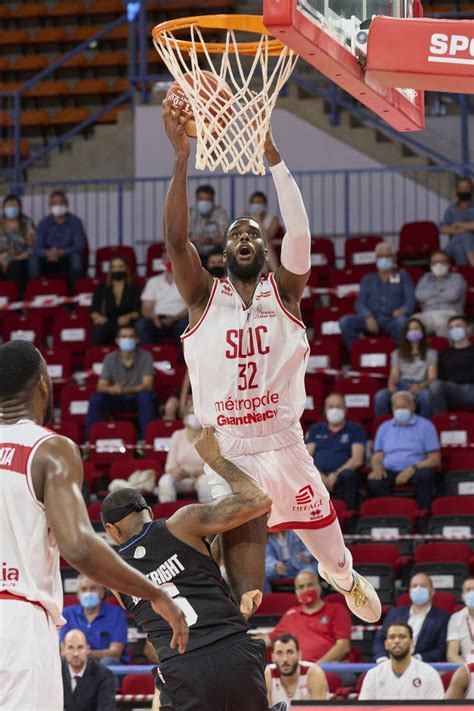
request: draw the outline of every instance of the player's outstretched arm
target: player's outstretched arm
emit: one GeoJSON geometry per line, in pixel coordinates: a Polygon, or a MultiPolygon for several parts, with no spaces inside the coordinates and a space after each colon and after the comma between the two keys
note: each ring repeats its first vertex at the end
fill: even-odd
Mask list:
{"type": "Polygon", "coordinates": [[[145,577],[124,562],[105,541],[96,535],[91,525],[81,492],[82,480],[82,464],[78,448],[71,440],[58,436],[48,440],[39,447],[34,458],[35,469],[44,485],[41,498],[44,504],[48,524],[58,544],[61,555],[74,567],[103,586],[149,600],[156,612],[166,619],[174,631],[172,648],[178,644],[180,653],[184,651],[188,638],[188,628],[183,614],[168,595],[155,586],[145,577]]]}
{"type": "Polygon", "coordinates": [[[163,119],[166,132],[175,152],[175,161],[172,177],[165,200],[164,209],[164,237],[167,250],[173,265],[173,271],[178,290],[189,308],[206,303],[209,297],[212,284],[212,280],[207,271],[202,268],[201,261],[195,246],[189,241],[189,211],[187,189],[187,172],[190,150],[189,141],[185,131],[186,125],[180,123],[180,110],[176,111],[173,117],[169,104],[163,103],[163,119]]]}
{"type": "Polygon", "coordinates": [[[233,493],[222,497],[210,504],[199,504],[181,508],[167,520],[167,525],[172,533],[174,527],[191,535],[200,538],[233,529],[247,522],[264,514],[270,509],[272,502],[271,498],[257,485],[253,479],[220,454],[219,446],[213,432],[213,428],[204,428],[195,444],[197,450],[204,461],[230,485],[233,493]]]}
{"type": "Polygon", "coordinates": [[[281,249],[281,265],[274,274],[282,298],[288,298],[299,302],[303,293],[310,272],[311,264],[310,258],[311,238],[308,218],[299,188],[282,159],[275,144],[270,130],[265,140],[265,154],[269,164],[277,193],[280,210],[286,230],[281,249]]]}
{"type": "Polygon", "coordinates": [[[469,676],[467,668],[464,665],[457,668],[452,677],[448,688],[445,694],[444,698],[454,700],[459,699],[463,699],[466,693],[469,683],[469,676]]]}

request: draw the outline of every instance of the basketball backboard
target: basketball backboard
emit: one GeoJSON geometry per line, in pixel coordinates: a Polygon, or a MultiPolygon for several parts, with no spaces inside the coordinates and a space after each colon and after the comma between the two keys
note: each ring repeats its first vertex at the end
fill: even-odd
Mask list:
{"type": "MultiPolygon", "coordinates": [[[[264,0],[264,24],[272,34],[297,52],[307,61],[345,90],[380,116],[389,124],[400,131],[411,131],[424,129],[424,93],[407,87],[398,88],[384,85],[370,73],[366,73],[367,50],[372,18],[378,15],[394,18],[410,18],[423,16],[420,0],[264,0]]],[[[397,55],[390,53],[391,60],[396,67],[397,55]]],[[[406,55],[410,56],[410,48],[406,46],[406,55]]]]}

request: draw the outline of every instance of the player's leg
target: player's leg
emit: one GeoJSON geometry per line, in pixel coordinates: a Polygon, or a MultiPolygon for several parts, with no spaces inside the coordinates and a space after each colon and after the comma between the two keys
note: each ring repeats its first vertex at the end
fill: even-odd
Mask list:
{"type": "Polygon", "coordinates": [[[267,515],[265,514],[237,528],[222,534],[221,544],[225,567],[228,575],[230,585],[236,604],[239,606],[242,594],[250,590],[263,590],[265,575],[265,554],[267,534],[267,515]]]}

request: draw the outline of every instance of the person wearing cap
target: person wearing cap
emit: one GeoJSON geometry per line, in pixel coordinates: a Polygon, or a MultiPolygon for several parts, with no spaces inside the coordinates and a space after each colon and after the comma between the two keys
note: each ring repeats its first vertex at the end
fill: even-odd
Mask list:
{"type": "Polygon", "coordinates": [[[116,593],[117,598],[147,635],[154,647],[160,661],[159,667],[155,672],[155,683],[160,692],[161,705],[166,708],[209,709],[216,711],[266,711],[268,707],[264,673],[266,660],[265,646],[247,635],[249,625],[246,619],[257,607],[262,597],[260,590],[247,590],[240,601],[240,610],[232,600],[205,538],[236,527],[266,514],[272,503],[270,497],[246,474],[222,456],[212,428],[204,428],[196,441],[196,448],[202,459],[229,484],[232,494],[223,496],[212,503],[184,506],[167,519],[154,521],[151,510],[142,495],[135,490],[126,488],[109,493],[102,503],[101,518],[106,531],[119,548],[119,555],[156,584],[165,587],[169,594],[178,601],[188,621],[190,636],[186,653],[182,655],[170,649],[168,628],[144,599],[116,593]]]}

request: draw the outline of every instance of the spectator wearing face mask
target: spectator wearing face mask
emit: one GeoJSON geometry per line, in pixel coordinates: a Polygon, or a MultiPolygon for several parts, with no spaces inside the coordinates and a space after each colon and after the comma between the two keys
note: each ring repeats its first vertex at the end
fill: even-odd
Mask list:
{"type": "Polygon", "coordinates": [[[438,378],[429,387],[434,413],[443,412],[468,407],[474,407],[474,347],[469,340],[470,330],[467,320],[462,316],[454,316],[448,321],[449,335],[452,345],[438,354],[438,378]]]}
{"type": "Polygon", "coordinates": [[[415,486],[418,509],[430,509],[434,491],[434,469],[440,466],[441,461],[439,439],[435,428],[431,421],[415,414],[415,403],[413,394],[408,391],[398,391],[391,396],[393,418],[381,424],[377,430],[374,443],[374,451],[371,462],[371,470],[367,482],[367,490],[370,496],[380,497],[391,495],[395,486],[410,484],[415,486]]]}
{"type": "Polygon", "coordinates": [[[93,295],[90,313],[93,324],[91,340],[93,345],[107,345],[114,342],[119,327],[131,325],[132,327],[140,315],[141,302],[140,297],[140,287],[132,281],[128,265],[122,257],[114,257],[111,261],[106,281],[97,286],[93,295]]]}
{"type": "Polygon", "coordinates": [[[388,655],[384,645],[388,627],[397,620],[407,622],[413,631],[413,655],[426,663],[445,661],[447,628],[449,619],[449,613],[432,605],[432,600],[435,592],[431,578],[426,573],[417,573],[411,579],[409,585],[409,593],[412,605],[408,606],[392,607],[388,612],[381,627],[375,634],[372,651],[374,661],[378,663],[386,661],[388,655]]]}
{"type": "Polygon", "coordinates": [[[390,413],[391,396],[398,391],[409,390],[414,396],[416,405],[422,417],[431,418],[432,412],[429,386],[437,377],[437,352],[433,349],[429,348],[424,325],[418,318],[412,317],[404,325],[399,347],[391,353],[391,367],[388,380],[388,387],[378,391],[375,396],[375,413],[377,417],[390,413]]]}
{"type": "Polygon", "coordinates": [[[196,206],[190,208],[189,221],[189,237],[197,249],[203,261],[216,245],[222,247],[225,232],[229,221],[227,213],[223,207],[215,203],[215,193],[214,188],[210,185],[199,185],[196,191],[196,206]]]}
{"type": "Polygon", "coordinates": [[[134,327],[129,326],[121,326],[118,330],[116,341],[119,350],[111,352],[105,357],[101,374],[98,381],[97,392],[91,396],[86,420],[86,440],[88,439],[90,428],[93,424],[104,420],[106,415],[122,412],[136,411],[138,415],[140,434],[144,439],[147,426],[156,416],[156,399],[153,391],[154,381],[154,368],[151,354],[137,347],[138,341],[134,327]]]}
{"type": "Polygon", "coordinates": [[[219,279],[225,277],[226,273],[226,266],[224,261],[223,252],[222,248],[216,247],[208,254],[206,264],[207,271],[214,277],[219,279]]]}
{"type": "Polygon", "coordinates": [[[357,495],[359,480],[359,469],[363,465],[366,441],[366,433],[361,425],[347,420],[347,412],[343,396],[337,393],[332,393],[326,398],[324,410],[326,421],[312,425],[306,436],[306,442],[307,448],[321,474],[324,483],[329,492],[344,501],[349,509],[356,510],[358,505],[357,495]]]}
{"type": "Polygon", "coordinates": [[[466,579],[463,584],[461,589],[462,597],[465,607],[459,611],[452,614],[448,624],[446,657],[448,662],[464,664],[465,663],[470,664],[474,663],[474,577],[471,576],[466,579]]]}
{"type": "Polygon", "coordinates": [[[442,250],[436,250],[430,256],[430,273],[426,273],[419,281],[416,287],[415,294],[417,301],[421,304],[422,311],[413,316],[422,322],[428,333],[433,333],[444,338],[448,336],[448,319],[457,314],[463,313],[467,286],[465,279],[461,274],[450,271],[450,262],[448,254],[442,250]]]}
{"type": "Polygon", "coordinates": [[[77,279],[82,276],[84,269],[83,257],[86,240],[86,236],[82,221],[68,210],[68,199],[63,191],[57,190],[51,193],[49,200],[50,214],[42,219],[37,226],[34,269],[36,278],[43,276],[53,276],[58,273],[68,273],[70,284],[72,290],[77,279]]]}
{"type": "Polygon", "coordinates": [[[202,503],[209,502],[212,498],[206,476],[204,472],[204,463],[194,446],[195,441],[201,431],[202,427],[191,406],[184,418],[184,428],[173,432],[170,442],[170,446],[165,467],[165,473],[158,481],[158,494],[160,502],[176,501],[178,493],[192,493],[196,492],[198,500],[202,503]]]}
{"type": "Polygon", "coordinates": [[[459,178],[456,185],[458,202],[447,208],[440,229],[441,233],[449,235],[450,239],[446,248],[447,253],[457,265],[469,265],[474,266],[474,214],[473,187],[471,178],[459,178]]]}
{"type": "Polygon", "coordinates": [[[151,277],[147,282],[141,296],[141,317],[136,325],[137,333],[142,344],[151,344],[163,338],[174,338],[180,347],[180,337],[188,324],[188,310],[176,286],[172,268],[172,263],[165,251],[162,256],[165,269],[165,273],[151,277]]]}
{"type": "Polygon", "coordinates": [[[249,207],[247,212],[247,216],[251,217],[258,222],[264,233],[267,242],[271,242],[275,237],[278,230],[279,224],[278,218],[268,211],[268,202],[267,197],[263,192],[257,191],[249,197],[249,207]]]}
{"type": "Polygon", "coordinates": [[[16,283],[21,296],[23,296],[28,276],[32,277],[31,261],[35,240],[35,231],[34,226],[30,218],[23,214],[21,201],[18,196],[11,194],[3,198],[2,209],[3,213],[0,223],[0,275],[16,283]]]}
{"type": "Polygon", "coordinates": [[[340,329],[347,347],[350,351],[353,341],[358,338],[361,333],[371,335],[388,334],[395,342],[399,341],[403,326],[407,317],[412,314],[415,308],[415,298],[413,282],[408,274],[403,270],[397,270],[396,256],[390,244],[383,242],[379,242],[375,249],[377,271],[365,275],[361,282],[360,291],[356,300],[356,314],[343,316],[340,320],[340,329]]]}

